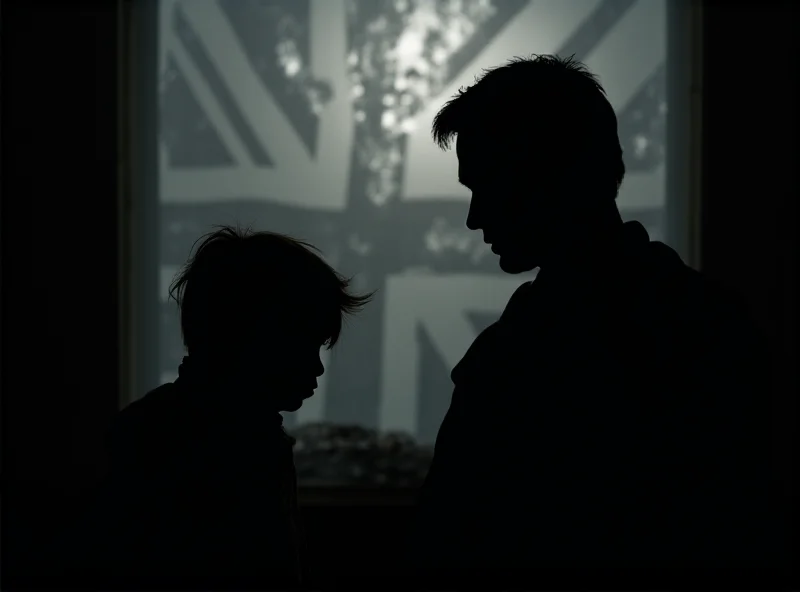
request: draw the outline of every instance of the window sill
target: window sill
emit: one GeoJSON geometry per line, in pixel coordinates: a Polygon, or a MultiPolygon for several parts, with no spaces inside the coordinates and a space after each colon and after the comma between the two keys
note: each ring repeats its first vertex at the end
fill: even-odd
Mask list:
{"type": "Polygon", "coordinates": [[[391,488],[342,486],[338,487],[330,486],[307,486],[298,488],[298,499],[300,506],[306,507],[355,506],[369,507],[382,506],[413,506],[418,492],[418,488],[391,488]]]}

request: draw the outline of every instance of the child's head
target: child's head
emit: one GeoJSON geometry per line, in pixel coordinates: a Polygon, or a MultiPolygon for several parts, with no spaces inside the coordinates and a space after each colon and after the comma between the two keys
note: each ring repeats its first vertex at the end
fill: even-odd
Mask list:
{"type": "Polygon", "coordinates": [[[171,285],[170,294],[179,305],[184,344],[190,357],[208,372],[219,377],[234,374],[239,382],[243,380],[251,387],[270,390],[279,399],[282,410],[295,410],[311,395],[323,370],[319,355],[322,346],[332,347],[338,340],[345,315],[355,313],[369,301],[371,294],[355,295],[349,291],[349,282],[326,263],[312,245],[278,233],[245,231],[225,226],[203,237],[193,255],[171,285]]]}

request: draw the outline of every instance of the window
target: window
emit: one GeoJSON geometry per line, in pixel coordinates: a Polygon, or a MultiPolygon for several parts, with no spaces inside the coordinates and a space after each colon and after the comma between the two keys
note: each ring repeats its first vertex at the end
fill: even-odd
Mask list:
{"type": "Polygon", "coordinates": [[[681,231],[667,224],[667,0],[392,0],[160,0],[159,33],[160,162],[159,221],[160,296],[159,339],[147,350],[158,356],[160,375],[148,378],[153,383],[172,380],[183,354],[176,308],[166,300],[168,283],[189,254],[192,243],[213,224],[235,223],[288,233],[315,243],[338,270],[357,277],[357,289],[380,289],[372,305],[346,327],[342,341],[325,362],[326,371],[317,394],[285,422],[298,435],[298,469],[302,484],[414,484],[424,475],[433,442],[451,396],[450,372],[479,331],[497,318],[514,289],[527,278],[503,275],[481,238],[464,227],[469,194],[457,181],[455,153],[440,151],[430,139],[431,119],[444,102],[484,68],[502,63],[511,56],[535,53],[573,54],[599,75],[617,112],[628,172],[617,202],[625,218],[641,220],[654,239],[669,242],[681,231]]]}

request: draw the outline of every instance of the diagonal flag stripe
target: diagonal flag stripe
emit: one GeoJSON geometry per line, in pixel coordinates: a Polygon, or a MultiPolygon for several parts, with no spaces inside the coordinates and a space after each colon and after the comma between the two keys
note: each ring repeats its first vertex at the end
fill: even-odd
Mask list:
{"type": "Polygon", "coordinates": [[[630,7],[634,5],[637,0],[603,0],[590,16],[584,21],[580,25],[572,34],[554,53],[563,57],[572,56],[582,62],[590,52],[598,45],[630,7]]]}
{"type": "Polygon", "coordinates": [[[264,146],[260,143],[242,112],[230,87],[226,85],[221,75],[215,66],[212,57],[205,48],[199,36],[195,34],[180,5],[176,9],[175,31],[177,38],[172,45],[173,51],[184,47],[196,68],[215,97],[249,153],[250,158],[241,162],[246,165],[249,161],[264,166],[269,166],[273,163],[268,155],[264,146]]]}
{"type": "MultiPolygon", "coordinates": [[[[224,146],[235,162],[247,165],[255,162],[259,155],[252,144],[248,145],[247,137],[260,148],[251,131],[244,121],[234,101],[222,99],[228,91],[224,86],[215,88],[196,63],[197,60],[203,60],[201,56],[193,55],[185,46],[180,37],[176,36],[170,46],[169,53],[205,115],[216,130],[224,146]]],[[[267,158],[265,153],[261,153],[267,158]]]]}
{"type": "Polygon", "coordinates": [[[594,72],[598,73],[611,104],[617,112],[624,108],[666,59],[666,0],[640,0],[623,14],[610,31],[590,53],[585,60],[588,67],[594,72]]]}
{"type": "Polygon", "coordinates": [[[236,97],[243,115],[261,144],[270,148],[277,167],[290,166],[295,159],[303,162],[309,159],[308,150],[284,116],[279,107],[256,73],[236,33],[216,0],[191,0],[181,4],[185,17],[206,48],[208,54],[227,87],[236,90],[236,97]]]}
{"type": "Polygon", "coordinates": [[[420,374],[419,350],[417,346],[417,327],[423,326],[430,338],[436,345],[448,368],[452,370],[476,335],[466,315],[466,311],[492,309],[499,314],[515,289],[524,281],[517,277],[482,276],[473,274],[421,275],[403,274],[388,277],[386,283],[386,307],[383,319],[384,344],[378,424],[380,430],[396,430],[414,434],[417,432],[417,412],[419,401],[419,389],[417,384],[420,374]],[[413,306],[417,302],[425,302],[424,307],[413,306]]]}
{"type": "Polygon", "coordinates": [[[515,19],[519,18],[520,14],[533,0],[504,0],[501,11],[482,25],[473,38],[450,57],[446,84],[450,85],[454,80],[462,78],[465,73],[472,75],[468,69],[474,61],[480,59],[488,44],[499,36],[503,30],[515,19]]]}

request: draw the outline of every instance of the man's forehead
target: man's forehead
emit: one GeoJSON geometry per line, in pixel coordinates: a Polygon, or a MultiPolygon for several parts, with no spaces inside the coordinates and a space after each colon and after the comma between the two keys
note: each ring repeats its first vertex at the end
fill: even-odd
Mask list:
{"type": "Polygon", "coordinates": [[[475,152],[480,151],[481,147],[492,142],[491,133],[470,131],[461,131],[456,136],[456,151],[458,156],[469,155],[475,152]]]}
{"type": "Polygon", "coordinates": [[[525,152],[521,147],[501,141],[497,134],[493,138],[490,134],[479,136],[464,134],[458,134],[456,142],[456,151],[458,159],[459,180],[462,184],[469,185],[471,178],[482,177],[487,174],[498,169],[505,169],[512,166],[525,156],[525,152]]]}
{"type": "Polygon", "coordinates": [[[463,131],[458,133],[456,137],[456,154],[460,157],[473,158],[471,157],[488,158],[493,157],[504,158],[530,149],[535,139],[529,135],[509,130],[489,130],[480,132],[472,131],[463,131]]]}

